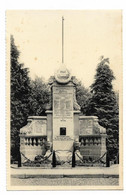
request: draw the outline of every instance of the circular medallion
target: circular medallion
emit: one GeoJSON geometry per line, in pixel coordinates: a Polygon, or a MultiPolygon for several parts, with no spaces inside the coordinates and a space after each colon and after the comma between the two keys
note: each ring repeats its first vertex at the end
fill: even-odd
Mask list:
{"type": "Polygon", "coordinates": [[[71,75],[69,70],[63,65],[55,72],[55,78],[57,82],[62,83],[68,83],[71,79],[71,75]]]}

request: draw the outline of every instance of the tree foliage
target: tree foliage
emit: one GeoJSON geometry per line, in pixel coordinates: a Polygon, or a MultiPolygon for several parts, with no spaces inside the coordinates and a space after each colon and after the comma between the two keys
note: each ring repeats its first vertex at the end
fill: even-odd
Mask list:
{"type": "Polygon", "coordinates": [[[25,66],[24,65],[19,63],[19,57],[20,53],[17,48],[15,44],[13,36],[11,36],[11,47],[10,51],[11,59],[11,153],[14,158],[18,155],[19,145],[19,132],[20,128],[26,124],[27,117],[29,114],[29,104],[30,86],[30,80],[28,74],[28,69],[23,67],[25,66]]]}
{"type": "Polygon", "coordinates": [[[76,95],[77,103],[80,105],[81,109],[81,113],[85,115],[86,113],[86,108],[88,101],[89,97],[90,99],[91,93],[90,94],[89,89],[85,88],[81,81],[77,79],[75,80],[77,80],[76,91],[76,95]]]}
{"type": "Polygon", "coordinates": [[[39,116],[45,115],[46,107],[49,102],[51,94],[50,89],[50,88],[46,82],[45,83],[44,79],[36,76],[35,80],[32,80],[31,83],[31,88],[30,105],[30,115],[39,116]]]}
{"type": "Polygon", "coordinates": [[[94,82],[91,86],[91,91],[92,95],[89,100],[86,110],[86,115],[93,115],[98,116],[100,125],[106,128],[107,132],[107,148],[111,155],[111,158],[115,158],[113,157],[116,156],[118,152],[118,146],[119,138],[118,140],[119,132],[119,112],[117,98],[115,93],[113,89],[112,82],[115,78],[112,71],[109,66],[109,60],[108,58],[104,58],[102,57],[101,61],[98,65],[96,71],[94,82]]]}

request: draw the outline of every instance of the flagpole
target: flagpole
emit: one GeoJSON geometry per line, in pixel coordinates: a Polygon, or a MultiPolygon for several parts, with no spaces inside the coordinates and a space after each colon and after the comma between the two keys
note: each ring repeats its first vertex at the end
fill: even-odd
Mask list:
{"type": "Polygon", "coordinates": [[[64,17],[62,15],[62,63],[64,63],[64,17]]]}

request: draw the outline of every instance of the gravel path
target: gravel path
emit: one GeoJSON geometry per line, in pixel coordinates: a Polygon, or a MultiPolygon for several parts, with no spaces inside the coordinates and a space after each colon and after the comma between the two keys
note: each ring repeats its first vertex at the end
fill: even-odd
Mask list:
{"type": "Polygon", "coordinates": [[[105,186],[103,185],[114,186],[119,185],[119,178],[55,178],[57,179],[53,178],[31,178],[23,179],[15,178],[11,178],[11,185],[16,186],[32,186],[36,185],[41,186],[58,186],[56,185],[65,186],[77,186],[88,185],[92,185],[92,186],[96,185],[105,186]]]}

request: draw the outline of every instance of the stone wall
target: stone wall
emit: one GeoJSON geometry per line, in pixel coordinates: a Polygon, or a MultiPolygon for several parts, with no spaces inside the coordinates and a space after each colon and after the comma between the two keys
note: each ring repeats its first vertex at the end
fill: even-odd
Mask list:
{"type": "MultiPolygon", "coordinates": [[[[79,131],[79,137],[80,149],[80,153],[83,157],[84,160],[96,160],[100,158],[101,156],[105,154],[106,150],[106,132],[105,128],[101,127],[98,122],[98,118],[95,116],[80,116],[79,119],[80,128],[79,131]]],[[[104,156],[104,160],[106,160],[105,158],[104,156]]]]}
{"type": "Polygon", "coordinates": [[[23,164],[27,159],[34,161],[35,156],[40,155],[44,155],[46,151],[47,131],[46,133],[47,126],[46,128],[47,124],[46,117],[44,116],[30,116],[32,117],[28,117],[28,121],[27,125],[20,129],[20,144],[21,160],[23,164]]]}

